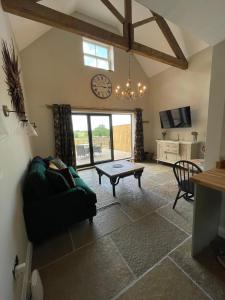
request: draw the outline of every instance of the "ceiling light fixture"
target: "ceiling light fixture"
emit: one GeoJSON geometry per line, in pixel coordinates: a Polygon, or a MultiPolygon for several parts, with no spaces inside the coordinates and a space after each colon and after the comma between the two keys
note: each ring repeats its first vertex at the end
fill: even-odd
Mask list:
{"type": "Polygon", "coordinates": [[[133,85],[131,78],[131,55],[133,54],[129,54],[128,71],[128,79],[126,83],[125,88],[123,89],[118,85],[115,90],[115,95],[120,98],[122,99],[135,100],[139,98],[143,97],[147,89],[147,87],[140,82],[137,83],[136,87],[134,86],[133,85]]]}
{"type": "Polygon", "coordinates": [[[22,128],[25,132],[26,135],[31,136],[38,136],[36,129],[37,127],[35,123],[30,123],[30,121],[26,119],[21,121],[23,122],[22,127],[22,128]]]}

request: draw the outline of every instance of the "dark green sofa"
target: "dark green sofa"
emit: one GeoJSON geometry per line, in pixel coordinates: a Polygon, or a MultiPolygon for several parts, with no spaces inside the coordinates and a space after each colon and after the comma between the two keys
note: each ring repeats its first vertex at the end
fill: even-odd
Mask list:
{"type": "Polygon", "coordinates": [[[96,195],[84,182],[79,176],[75,169],[71,167],[69,167],[77,186],[62,193],[57,193],[49,181],[46,175],[47,165],[46,160],[39,157],[37,157],[32,160],[26,177],[23,192],[24,205],[23,209],[28,239],[34,243],[38,243],[53,234],[64,230],[76,222],[79,222],[87,219],[91,222],[96,213],[96,201],[97,203],[96,195]]]}

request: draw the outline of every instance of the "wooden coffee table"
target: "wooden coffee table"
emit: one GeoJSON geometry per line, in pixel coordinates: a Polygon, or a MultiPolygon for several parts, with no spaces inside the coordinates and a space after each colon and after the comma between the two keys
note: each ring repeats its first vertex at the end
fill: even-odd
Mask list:
{"type": "Polygon", "coordinates": [[[119,184],[120,179],[129,176],[134,175],[134,177],[138,179],[138,184],[141,189],[141,178],[144,168],[141,164],[132,163],[125,160],[121,160],[123,161],[112,162],[101,164],[95,166],[97,172],[99,176],[99,184],[101,184],[101,179],[102,175],[103,175],[107,176],[110,180],[111,185],[112,183],[113,194],[114,198],[116,195],[115,190],[115,186],[119,184]]]}

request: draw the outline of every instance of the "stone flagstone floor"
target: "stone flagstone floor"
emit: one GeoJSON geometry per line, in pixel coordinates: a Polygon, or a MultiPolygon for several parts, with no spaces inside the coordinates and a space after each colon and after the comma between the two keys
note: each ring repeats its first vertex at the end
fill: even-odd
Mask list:
{"type": "Polygon", "coordinates": [[[45,300],[106,300],[110,299],[131,300],[190,300],[203,300],[208,299],[225,300],[225,270],[217,263],[215,245],[210,246],[196,261],[190,256],[193,205],[182,199],[177,202],[176,210],[172,210],[172,204],[177,192],[177,185],[170,167],[161,165],[146,163],[142,179],[142,189],[138,188],[137,180],[132,177],[123,178],[116,188],[117,198],[112,197],[112,188],[107,177],[102,176],[102,185],[99,186],[96,171],[92,169],[80,171],[80,175],[91,188],[97,193],[98,203],[98,213],[91,227],[87,221],[75,225],[66,232],[54,237],[34,249],[33,268],[39,269],[45,290],[45,300]],[[112,205],[116,200],[120,203],[112,205]]]}

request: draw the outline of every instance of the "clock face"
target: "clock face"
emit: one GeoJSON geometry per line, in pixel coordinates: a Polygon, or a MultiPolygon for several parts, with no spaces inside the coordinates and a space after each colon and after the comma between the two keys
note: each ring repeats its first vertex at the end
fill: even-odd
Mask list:
{"type": "Polygon", "coordinates": [[[111,96],[112,92],[112,84],[109,78],[106,76],[102,74],[97,74],[92,78],[91,83],[92,92],[98,97],[102,99],[106,99],[111,96]]]}

